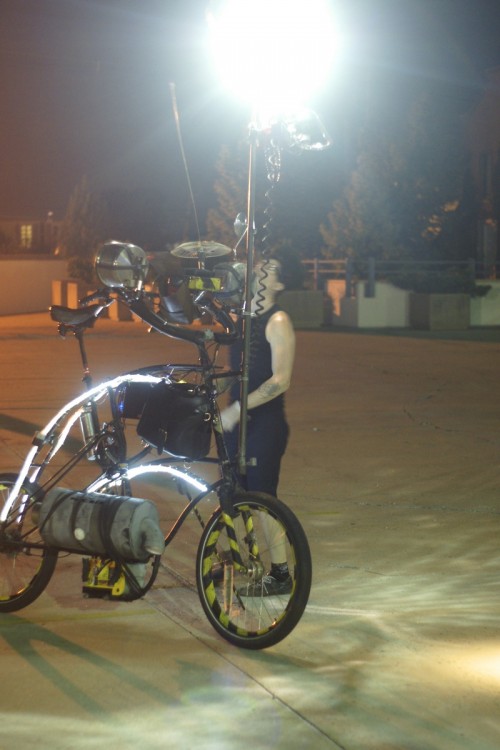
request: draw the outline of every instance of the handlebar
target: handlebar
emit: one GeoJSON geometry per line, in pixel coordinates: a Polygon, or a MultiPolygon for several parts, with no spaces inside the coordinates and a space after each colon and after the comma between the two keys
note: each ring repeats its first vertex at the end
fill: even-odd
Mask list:
{"type": "MultiPolygon", "coordinates": [[[[221,306],[216,304],[212,297],[204,292],[198,299],[199,306],[208,312],[224,330],[220,331],[209,329],[193,329],[169,322],[149,308],[145,300],[145,292],[139,293],[118,289],[113,289],[117,296],[130,310],[158,332],[176,339],[186,341],[201,346],[208,341],[213,340],[220,344],[232,344],[238,336],[238,332],[235,322],[227,311],[221,306]]],[[[60,332],[72,329],[91,327],[102,311],[114,301],[108,289],[101,289],[81,299],[81,307],[74,309],[58,306],[51,306],[51,317],[60,324],[60,332]],[[101,304],[93,304],[99,300],[101,304]]]]}
{"type": "Polygon", "coordinates": [[[213,297],[207,293],[203,293],[202,298],[198,300],[198,305],[207,311],[225,330],[222,332],[215,331],[213,335],[217,343],[224,344],[233,344],[239,335],[238,328],[231,314],[221,305],[215,304],[213,297]]]}
{"type": "Polygon", "coordinates": [[[206,296],[198,304],[212,315],[216,322],[220,323],[224,330],[218,331],[211,329],[192,329],[176,324],[171,323],[165,320],[146,305],[143,297],[132,297],[121,290],[117,290],[119,296],[129,308],[133,312],[159,332],[174,338],[200,345],[212,339],[221,344],[230,344],[234,342],[238,335],[236,324],[230,315],[222,307],[217,305],[210,297],[206,296]]]}

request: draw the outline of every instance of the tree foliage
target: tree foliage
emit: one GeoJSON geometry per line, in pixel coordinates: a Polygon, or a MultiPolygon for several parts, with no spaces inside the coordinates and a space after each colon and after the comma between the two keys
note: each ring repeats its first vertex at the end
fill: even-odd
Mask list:
{"type": "Polygon", "coordinates": [[[464,152],[460,134],[460,121],[457,112],[447,98],[435,91],[427,92],[414,101],[399,125],[379,127],[373,122],[363,139],[356,165],[349,182],[340,198],[334,202],[325,222],[321,226],[325,256],[345,258],[345,257],[386,259],[405,258],[424,259],[443,258],[449,250],[450,241],[458,234],[456,230],[465,200],[464,183],[464,152]]]}
{"type": "Polygon", "coordinates": [[[213,240],[231,246],[235,244],[235,236],[233,226],[237,213],[246,212],[247,204],[247,174],[248,168],[243,159],[241,148],[237,149],[224,145],[220,151],[216,166],[217,177],[213,187],[217,206],[208,209],[206,221],[207,236],[213,240]]]}
{"type": "MultiPolygon", "coordinates": [[[[262,147],[257,152],[255,176],[256,184],[255,218],[256,230],[256,246],[262,249],[268,246],[280,246],[285,243],[303,258],[318,256],[321,247],[320,222],[324,217],[331,201],[332,187],[337,183],[338,177],[328,153],[315,154],[311,153],[297,155],[282,149],[278,152],[262,147]]],[[[222,146],[216,168],[217,175],[214,188],[217,206],[208,209],[206,226],[208,237],[231,246],[235,240],[233,229],[234,219],[239,212],[246,212],[248,173],[246,147],[241,144],[237,147],[222,146]]]]}
{"type": "Polygon", "coordinates": [[[68,272],[71,277],[78,278],[90,283],[94,280],[93,269],[95,255],[102,243],[111,239],[138,245],[146,250],[156,251],[164,249],[167,245],[182,241],[188,230],[188,219],[183,207],[184,196],[179,194],[170,205],[161,191],[154,189],[142,189],[114,188],[100,193],[91,190],[85,176],[76,187],[70,198],[61,233],[60,244],[60,253],[68,259],[68,272]]]}
{"type": "Polygon", "coordinates": [[[98,194],[90,190],[87,179],[85,176],[75,188],[70,198],[65,218],[62,227],[60,241],[61,254],[68,258],[77,257],[88,262],[93,258],[98,247],[106,238],[106,229],[108,221],[108,215],[105,203],[98,194]]]}
{"type": "Polygon", "coordinates": [[[339,198],[335,201],[325,224],[321,224],[320,229],[326,248],[325,255],[336,258],[361,257],[373,257],[379,259],[388,259],[401,256],[402,251],[400,228],[401,218],[398,211],[397,199],[398,185],[396,175],[399,170],[398,157],[389,144],[385,144],[383,149],[375,147],[372,140],[358,157],[357,167],[353,172],[350,181],[339,198]]]}

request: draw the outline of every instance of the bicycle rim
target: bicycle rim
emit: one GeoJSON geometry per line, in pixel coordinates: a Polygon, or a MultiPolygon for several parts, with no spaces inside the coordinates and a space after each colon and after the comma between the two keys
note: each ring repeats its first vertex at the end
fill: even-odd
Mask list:
{"type": "Polygon", "coordinates": [[[275,498],[259,493],[244,493],[235,497],[232,527],[229,531],[220,507],[213,515],[203,532],[197,553],[196,576],[199,597],[206,616],[217,632],[232,644],[249,649],[262,649],[276,644],[288,635],[298,623],[305,609],[310,592],[312,567],[309,546],[304,532],[297,518],[287,506],[275,498]],[[281,562],[285,553],[291,579],[289,592],[270,595],[265,578],[273,562],[281,562]],[[245,570],[238,570],[233,561],[231,549],[236,541],[245,570]]]}
{"type": "MultiPolygon", "coordinates": [[[[29,503],[35,488],[27,483],[12,509],[9,519],[15,523],[8,523],[5,530],[0,533],[0,613],[17,611],[32,603],[44,590],[52,577],[57,561],[57,550],[34,548],[30,544],[43,544],[37,528],[30,519],[29,503]],[[21,537],[26,544],[19,545],[21,537]]],[[[0,474],[0,508],[3,506],[17,478],[15,474],[0,474]]]]}

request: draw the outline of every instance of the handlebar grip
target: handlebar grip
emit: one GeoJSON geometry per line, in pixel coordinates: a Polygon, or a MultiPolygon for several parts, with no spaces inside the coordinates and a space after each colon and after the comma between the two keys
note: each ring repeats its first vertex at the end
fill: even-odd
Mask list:
{"type": "Polygon", "coordinates": [[[79,302],[81,306],[86,306],[93,302],[97,300],[104,300],[106,306],[110,304],[113,301],[109,294],[108,290],[104,289],[99,289],[94,292],[80,299],[79,302]]]}
{"type": "Polygon", "coordinates": [[[153,311],[149,309],[142,299],[134,299],[124,298],[124,300],[131,311],[140,317],[142,320],[150,325],[159,332],[177,339],[186,341],[201,345],[207,338],[205,331],[190,329],[167,322],[153,311]]]}
{"type": "Polygon", "coordinates": [[[214,338],[217,343],[228,345],[234,343],[238,336],[238,330],[235,322],[229,313],[221,306],[216,306],[211,299],[204,305],[209,313],[212,314],[216,321],[220,323],[226,330],[223,332],[214,331],[214,338]]]}

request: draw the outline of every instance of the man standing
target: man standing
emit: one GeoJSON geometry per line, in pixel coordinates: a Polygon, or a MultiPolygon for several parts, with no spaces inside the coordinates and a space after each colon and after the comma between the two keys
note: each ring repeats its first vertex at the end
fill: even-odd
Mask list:
{"type": "MultiPolygon", "coordinates": [[[[295,335],[290,318],[276,303],[277,296],[285,289],[291,270],[276,251],[271,257],[256,265],[252,286],[252,314],[249,365],[247,442],[246,453],[249,464],[242,482],[248,491],[266,492],[276,497],[279,479],[281,460],[286,448],[289,432],[284,405],[284,395],[290,384],[295,352],[295,335]]],[[[221,413],[221,423],[231,457],[236,457],[238,450],[238,427],[240,415],[239,391],[231,391],[231,403],[221,413]]],[[[286,561],[272,562],[271,572],[263,580],[266,595],[290,593],[292,585],[286,561]]],[[[237,369],[241,366],[242,344],[234,347],[231,353],[232,365],[237,369]]]]}

